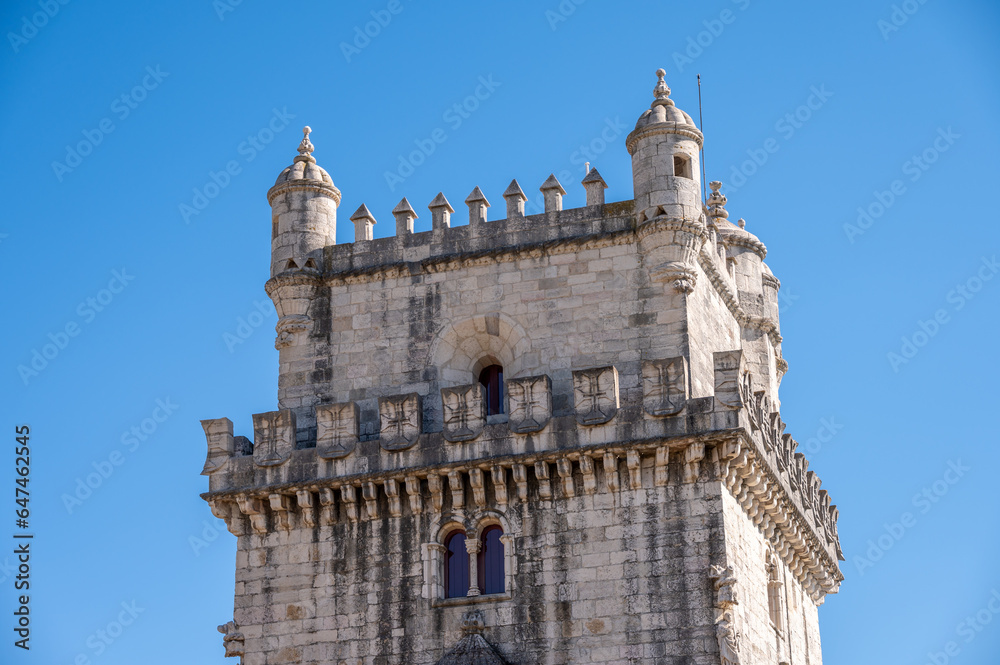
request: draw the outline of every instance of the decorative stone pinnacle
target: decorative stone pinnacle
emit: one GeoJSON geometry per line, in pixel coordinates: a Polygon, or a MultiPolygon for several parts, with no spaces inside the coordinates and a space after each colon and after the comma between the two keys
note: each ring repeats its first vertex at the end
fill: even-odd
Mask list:
{"type": "Polygon", "coordinates": [[[656,74],[658,78],[658,82],[654,88],[654,95],[655,99],[654,103],[659,102],[662,104],[673,105],[672,100],[668,99],[671,91],[665,80],[666,71],[661,68],[656,70],[656,74]]]}
{"type": "Polygon", "coordinates": [[[746,224],[746,223],[745,219],[741,218],[738,220],[738,224],[739,228],[744,229],[746,224]]]}
{"type": "Polygon", "coordinates": [[[309,138],[309,134],[312,132],[311,127],[305,126],[303,129],[303,138],[298,148],[298,152],[303,155],[310,154],[314,151],[314,147],[309,138]]]}
{"type": "Polygon", "coordinates": [[[729,214],[725,209],[727,202],[727,197],[720,192],[722,184],[721,181],[710,181],[709,186],[712,191],[708,198],[707,205],[709,217],[727,219],[729,214]]]}
{"type": "Polygon", "coordinates": [[[516,179],[513,179],[508,187],[503,194],[503,198],[515,197],[521,200],[527,200],[527,198],[516,179]]]}
{"type": "Polygon", "coordinates": [[[293,162],[305,162],[315,164],[316,161],[312,154],[314,147],[309,138],[309,134],[312,132],[311,127],[305,126],[303,129],[304,136],[298,148],[299,155],[294,158],[293,162]]]}

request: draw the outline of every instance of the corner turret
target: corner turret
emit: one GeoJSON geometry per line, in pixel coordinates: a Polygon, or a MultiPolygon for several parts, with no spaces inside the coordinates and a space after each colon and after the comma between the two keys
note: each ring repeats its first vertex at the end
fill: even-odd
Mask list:
{"type": "Polygon", "coordinates": [[[341,196],[328,173],[318,165],[312,154],[314,147],[309,138],[311,127],[305,126],[304,135],[292,164],[283,170],[267,194],[268,201],[272,208],[272,249],[271,276],[290,270],[310,269],[322,270],[323,247],[336,244],[336,215],[341,196]]]}
{"type": "Polygon", "coordinates": [[[639,222],[664,214],[670,217],[696,219],[700,217],[702,208],[699,152],[703,144],[703,136],[688,114],[676,107],[664,78],[666,73],[662,68],[656,71],[658,81],[654,89],[655,98],[650,108],[639,117],[634,130],[626,138],[626,147],[632,159],[635,207],[639,222]]]}

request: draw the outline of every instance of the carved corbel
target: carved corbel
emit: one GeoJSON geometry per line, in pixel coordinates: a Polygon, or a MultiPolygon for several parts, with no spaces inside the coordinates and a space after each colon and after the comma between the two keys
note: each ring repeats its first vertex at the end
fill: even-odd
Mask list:
{"type": "Polygon", "coordinates": [[[420,479],[414,476],[408,476],[405,480],[406,491],[409,499],[411,512],[415,515],[420,515],[423,511],[423,504],[420,479]]]}
{"type": "Polygon", "coordinates": [[[614,493],[620,491],[620,486],[618,470],[618,462],[617,455],[608,451],[603,457],[603,465],[605,476],[606,485],[609,491],[614,493]]]}
{"type": "Polygon", "coordinates": [[[506,508],[508,501],[508,497],[506,481],[506,469],[501,465],[493,465],[491,469],[491,476],[494,487],[495,501],[502,508],[506,508]]]}
{"type": "Polygon", "coordinates": [[[469,470],[470,485],[472,488],[474,502],[478,508],[482,509],[487,505],[483,471],[477,467],[469,470]]]}
{"type": "Polygon", "coordinates": [[[551,487],[549,463],[544,461],[539,461],[534,464],[535,473],[538,484],[539,497],[543,500],[550,500],[552,497],[552,491],[551,487]]]}
{"type": "Polygon", "coordinates": [[[568,498],[575,496],[575,487],[573,475],[573,464],[571,460],[567,458],[559,458],[557,461],[557,472],[562,480],[563,495],[568,498]]]}
{"type": "Polygon", "coordinates": [[[343,485],[341,488],[341,498],[350,522],[355,523],[359,520],[357,500],[356,489],[353,485],[343,485]]]}
{"type": "Polygon", "coordinates": [[[291,529],[290,516],[291,505],[289,496],[276,493],[271,493],[268,498],[269,504],[276,521],[277,526],[285,531],[291,529]]]}
{"type": "Polygon", "coordinates": [[[388,499],[389,512],[391,517],[400,517],[402,513],[401,502],[399,491],[399,482],[395,479],[387,479],[384,483],[384,490],[388,499]]]}
{"type": "Polygon", "coordinates": [[[656,453],[654,471],[654,481],[656,486],[660,487],[669,485],[669,448],[663,444],[656,449],[656,453]]]}
{"type": "Polygon", "coordinates": [[[585,493],[591,495],[596,492],[597,484],[597,478],[593,458],[588,455],[584,454],[580,456],[579,463],[583,479],[583,486],[585,493]]]}
{"type": "Polygon", "coordinates": [[[435,511],[439,513],[443,510],[443,483],[440,475],[431,473],[427,477],[432,506],[435,511]]]}
{"type": "Polygon", "coordinates": [[[258,535],[265,535],[267,532],[266,516],[265,509],[260,499],[246,496],[237,496],[237,502],[241,512],[249,518],[253,529],[258,535]]]}
{"type": "Polygon", "coordinates": [[[698,480],[701,460],[705,457],[705,448],[703,443],[699,442],[694,442],[685,449],[684,457],[683,476],[682,481],[685,483],[693,483],[698,480]]]}
{"type": "Polygon", "coordinates": [[[335,521],[335,514],[334,510],[335,496],[334,490],[329,488],[322,488],[319,492],[320,506],[321,504],[320,521],[321,525],[326,526],[332,525],[335,521]]]}
{"type": "Polygon", "coordinates": [[[362,484],[362,497],[365,503],[366,512],[368,519],[374,520],[379,519],[378,494],[378,489],[374,482],[366,482],[362,484]]]}
{"type": "Polygon", "coordinates": [[[527,477],[527,471],[525,465],[521,464],[515,464],[512,468],[512,473],[516,484],[519,501],[524,502],[526,501],[528,496],[527,477]]]}
{"type": "Polygon", "coordinates": [[[315,511],[312,492],[308,490],[297,490],[296,495],[297,503],[303,522],[307,527],[311,528],[316,526],[315,511]]]}

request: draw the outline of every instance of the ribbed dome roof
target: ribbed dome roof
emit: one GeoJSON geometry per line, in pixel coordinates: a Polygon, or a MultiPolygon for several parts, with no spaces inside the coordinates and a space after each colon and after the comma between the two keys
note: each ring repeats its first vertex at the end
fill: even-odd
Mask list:
{"type": "Polygon", "coordinates": [[[309,138],[311,128],[307,126],[303,129],[304,136],[298,149],[299,155],[293,159],[293,164],[283,170],[275,182],[275,186],[294,180],[312,180],[334,186],[332,179],[325,169],[319,166],[312,154],[314,147],[309,138]]]}
{"type": "Polygon", "coordinates": [[[635,128],[639,129],[653,124],[671,122],[680,125],[686,125],[698,132],[697,127],[689,114],[676,107],[674,101],[669,98],[670,90],[664,79],[666,72],[662,69],[658,69],[656,73],[659,80],[654,88],[655,99],[650,108],[639,117],[635,128]]]}

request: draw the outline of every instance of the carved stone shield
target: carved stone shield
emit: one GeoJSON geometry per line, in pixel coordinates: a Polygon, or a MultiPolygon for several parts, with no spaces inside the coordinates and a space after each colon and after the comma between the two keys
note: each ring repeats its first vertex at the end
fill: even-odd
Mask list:
{"type": "Polygon", "coordinates": [[[677,414],[682,410],[688,397],[687,383],[687,363],[685,357],[676,357],[667,359],[643,361],[642,371],[644,390],[644,397],[643,402],[645,411],[650,415],[659,417],[677,414]]]}
{"type": "Polygon", "coordinates": [[[608,422],[615,416],[619,407],[618,372],[614,366],[576,371],[573,372],[574,392],[574,403],[578,423],[585,425],[595,425],[608,422]]]}
{"type": "Polygon", "coordinates": [[[384,449],[392,451],[407,449],[416,443],[422,430],[422,414],[420,397],[416,392],[407,394],[379,398],[379,409],[381,426],[380,435],[380,443],[384,449]]]}
{"type": "Polygon", "coordinates": [[[461,442],[471,440],[480,435],[486,423],[485,407],[483,386],[478,383],[463,386],[451,387],[441,389],[443,408],[443,434],[445,439],[452,442],[461,442]]]}
{"type": "Polygon", "coordinates": [[[269,466],[280,465],[288,459],[295,448],[296,430],[296,421],[294,412],[290,410],[282,410],[253,415],[254,431],[254,461],[257,466],[269,466]]]}
{"type": "Polygon", "coordinates": [[[530,377],[507,380],[508,412],[508,426],[511,431],[518,433],[528,433],[540,431],[545,427],[552,415],[551,394],[551,381],[547,375],[539,375],[530,377]]]}
{"type": "Polygon", "coordinates": [[[354,402],[321,405],[316,408],[317,428],[317,454],[324,459],[335,459],[344,457],[352,453],[358,441],[359,423],[359,412],[357,406],[354,402]]]}

